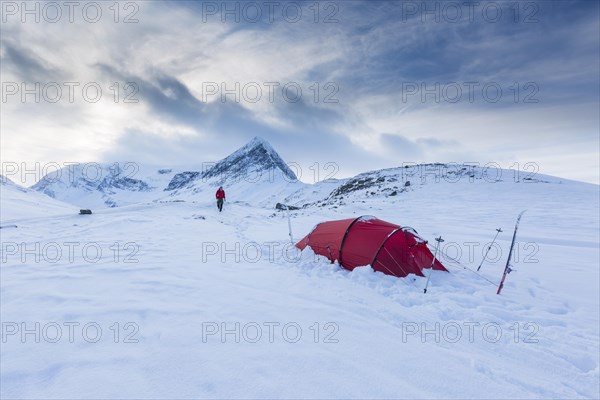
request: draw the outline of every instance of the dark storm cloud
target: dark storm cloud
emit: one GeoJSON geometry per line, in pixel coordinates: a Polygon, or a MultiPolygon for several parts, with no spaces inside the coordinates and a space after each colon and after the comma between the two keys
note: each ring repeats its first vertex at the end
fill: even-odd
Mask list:
{"type": "Polygon", "coordinates": [[[275,108],[285,121],[291,124],[291,129],[302,132],[310,132],[319,131],[327,127],[332,127],[339,123],[343,122],[345,118],[343,107],[337,103],[329,103],[327,108],[320,104],[316,103],[307,92],[304,97],[300,98],[294,102],[282,101],[276,104],[275,108]]]}
{"type": "MultiPolygon", "coordinates": [[[[206,103],[194,96],[186,85],[176,78],[162,73],[158,73],[148,79],[118,71],[110,66],[99,63],[98,67],[108,78],[137,84],[139,88],[139,101],[149,107],[152,113],[165,117],[174,122],[187,125],[192,128],[213,130],[217,134],[231,137],[266,136],[279,133],[271,127],[257,119],[255,114],[234,101],[215,101],[206,103]]],[[[317,126],[331,126],[336,122],[343,120],[343,116],[334,110],[316,106],[300,97],[297,101],[281,101],[274,105],[277,111],[291,126],[291,131],[298,132],[305,132],[310,135],[317,126]]]]}
{"type": "MultiPolygon", "coordinates": [[[[499,83],[508,93],[514,83],[534,82],[545,95],[546,102],[560,102],[563,96],[581,101],[596,100],[598,96],[598,20],[599,3],[582,1],[572,2],[548,1],[520,3],[508,2],[493,2],[501,10],[502,18],[495,24],[483,17],[484,2],[475,8],[473,20],[469,20],[467,3],[457,2],[464,16],[456,23],[446,22],[445,3],[440,1],[410,2],[355,2],[343,3],[350,22],[345,25],[347,38],[354,51],[344,62],[344,74],[339,77],[340,86],[349,87],[362,94],[374,93],[392,95],[401,93],[404,85],[412,83],[426,83],[430,89],[437,83],[444,84],[455,82],[499,83]],[[417,8],[419,12],[407,13],[408,6],[417,8]],[[439,11],[423,15],[422,10],[435,10],[439,11]]],[[[515,103],[509,95],[503,97],[498,106],[515,103]]],[[[486,106],[485,101],[480,100],[474,106],[486,106]]],[[[461,101],[468,101],[468,96],[464,96],[461,101]]]]}
{"type": "Polygon", "coordinates": [[[2,40],[1,44],[3,56],[3,66],[11,70],[16,75],[27,82],[46,82],[59,80],[64,75],[62,71],[33,52],[33,50],[17,44],[11,43],[7,40],[2,40]]]}
{"type": "Polygon", "coordinates": [[[97,67],[107,78],[124,82],[133,83],[139,90],[135,97],[143,104],[148,106],[153,114],[159,115],[174,122],[185,124],[195,128],[203,121],[204,105],[201,101],[191,94],[187,86],[176,78],[165,74],[155,74],[151,79],[146,79],[142,77],[119,71],[115,68],[105,64],[98,64],[97,67]]]}

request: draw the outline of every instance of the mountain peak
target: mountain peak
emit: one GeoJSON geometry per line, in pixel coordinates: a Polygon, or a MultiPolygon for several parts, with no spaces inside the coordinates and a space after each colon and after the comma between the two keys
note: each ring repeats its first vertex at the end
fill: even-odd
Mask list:
{"type": "Polygon", "coordinates": [[[278,154],[271,145],[268,141],[258,136],[256,136],[235,152],[233,154],[238,153],[236,152],[246,153],[250,152],[254,149],[261,148],[268,153],[276,158],[280,158],[278,154]]]}
{"type": "Polygon", "coordinates": [[[248,147],[253,147],[260,146],[267,147],[271,148],[271,147],[270,143],[261,137],[257,136],[256,136],[252,139],[243,147],[250,146],[248,147]]]}
{"type": "Polygon", "coordinates": [[[293,181],[297,180],[296,176],[270,144],[269,142],[260,137],[256,136],[246,144],[216,164],[202,176],[205,178],[219,177],[226,180],[230,178],[236,179],[252,172],[260,172],[270,170],[280,170],[283,176],[288,180],[293,181]]]}

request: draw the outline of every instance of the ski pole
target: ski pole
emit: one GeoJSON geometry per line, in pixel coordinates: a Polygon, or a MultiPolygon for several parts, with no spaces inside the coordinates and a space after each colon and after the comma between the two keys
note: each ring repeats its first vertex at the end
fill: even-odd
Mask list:
{"type": "Polygon", "coordinates": [[[288,223],[289,235],[292,246],[294,243],[292,232],[291,218],[290,214],[290,210],[288,206],[286,206],[287,215],[288,223]]]}
{"type": "Polygon", "coordinates": [[[427,280],[426,285],[424,289],[424,294],[427,293],[428,285],[430,281],[431,276],[433,271],[433,267],[436,260],[438,249],[441,242],[445,242],[444,241],[441,236],[440,237],[435,239],[436,241],[437,242],[433,260],[432,261],[430,268],[431,270],[427,280]]]}
{"type": "Polygon", "coordinates": [[[480,264],[477,269],[477,271],[479,271],[488,254],[496,240],[499,234],[500,233],[502,232],[501,228],[496,229],[497,232],[493,240],[487,249],[487,250],[480,264]]]}

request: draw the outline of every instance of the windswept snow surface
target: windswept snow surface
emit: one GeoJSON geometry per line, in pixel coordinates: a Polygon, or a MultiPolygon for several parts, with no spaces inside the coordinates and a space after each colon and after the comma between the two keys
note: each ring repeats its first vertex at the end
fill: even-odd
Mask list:
{"type": "MultiPolygon", "coordinates": [[[[390,197],[380,196],[322,206],[317,205],[291,212],[294,240],[298,240],[320,221],[368,215],[415,228],[424,239],[444,236],[443,253],[460,260],[460,265],[441,255],[450,273],[434,271],[427,294],[423,294],[425,278],[393,278],[364,267],[348,272],[306,251],[300,255],[289,245],[287,213],[250,205],[229,196],[222,214],[211,202],[159,202],[99,210],[92,215],[43,216],[18,221],[19,228],[2,231],[1,300],[2,328],[0,390],[1,398],[148,398],[599,398],[599,186],[572,182],[462,182],[432,182],[390,197]],[[527,208],[520,225],[514,270],[508,277],[502,295],[496,295],[497,284],[502,273],[517,214],[527,208]],[[473,272],[499,226],[505,231],[498,238],[501,255],[495,247],[478,275],[473,272]]],[[[302,197],[316,195],[305,188],[302,197]]]]}

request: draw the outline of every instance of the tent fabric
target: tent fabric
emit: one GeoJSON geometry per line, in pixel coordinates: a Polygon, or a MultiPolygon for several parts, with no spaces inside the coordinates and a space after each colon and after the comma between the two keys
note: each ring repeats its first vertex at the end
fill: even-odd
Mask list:
{"type": "Polygon", "coordinates": [[[430,268],[433,261],[433,269],[447,271],[443,265],[433,255],[427,246],[427,242],[418,236],[417,232],[409,227],[404,227],[369,216],[364,216],[356,218],[323,222],[318,225],[295,245],[303,251],[308,246],[317,254],[327,257],[332,263],[337,260],[342,267],[351,270],[359,266],[369,265],[376,271],[399,277],[403,277],[412,274],[423,276],[423,268],[430,268]]]}
{"type": "Polygon", "coordinates": [[[331,262],[339,259],[339,253],[344,235],[350,226],[356,219],[344,219],[346,220],[331,221],[327,223],[318,224],[309,235],[308,235],[295,245],[302,250],[308,245],[310,239],[310,245],[314,252],[329,258],[331,262]]]}

